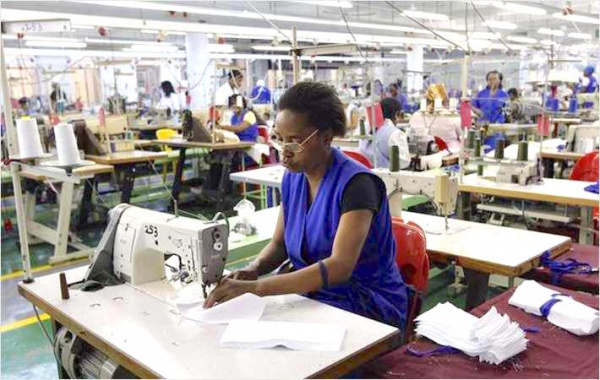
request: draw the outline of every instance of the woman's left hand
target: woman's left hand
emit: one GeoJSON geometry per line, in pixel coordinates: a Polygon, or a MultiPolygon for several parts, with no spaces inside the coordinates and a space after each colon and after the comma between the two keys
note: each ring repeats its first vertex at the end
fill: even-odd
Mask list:
{"type": "Polygon", "coordinates": [[[210,308],[216,304],[222,303],[246,293],[252,293],[257,294],[257,289],[258,281],[248,281],[236,280],[225,277],[209,295],[205,301],[203,306],[206,309],[210,308]]]}

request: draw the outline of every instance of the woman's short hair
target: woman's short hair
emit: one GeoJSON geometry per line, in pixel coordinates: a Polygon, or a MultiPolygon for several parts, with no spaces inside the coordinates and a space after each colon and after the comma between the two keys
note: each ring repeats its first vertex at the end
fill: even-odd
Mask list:
{"type": "Polygon", "coordinates": [[[175,93],[174,87],[170,81],[165,81],[161,82],[161,88],[162,90],[168,98],[172,93],[175,93]]]}
{"type": "Polygon", "coordinates": [[[341,101],[333,88],[325,84],[317,82],[300,82],[286,91],[280,99],[278,105],[280,111],[287,110],[304,115],[307,119],[309,124],[321,131],[331,131],[334,136],[344,136],[346,129],[346,117],[343,105],[341,101]]]}

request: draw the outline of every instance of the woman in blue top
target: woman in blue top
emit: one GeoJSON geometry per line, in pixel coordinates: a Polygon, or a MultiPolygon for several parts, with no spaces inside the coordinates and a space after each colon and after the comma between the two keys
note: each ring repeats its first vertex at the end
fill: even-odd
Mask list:
{"type": "Polygon", "coordinates": [[[315,82],[302,82],[289,89],[280,99],[273,139],[281,151],[283,164],[287,169],[282,182],[282,206],[272,240],[249,266],[223,279],[205,301],[206,308],[248,292],[262,296],[293,293],[301,293],[316,300],[401,328],[406,322],[408,290],[395,263],[395,244],[384,183],[365,167],[331,146],[333,136],[344,136],[346,121],[343,106],[333,89],[324,84],[315,82]],[[276,269],[289,257],[294,269],[291,273],[260,278],[276,269]]]}
{"type": "Polygon", "coordinates": [[[505,116],[503,110],[509,95],[502,89],[502,74],[495,70],[494,70],[487,73],[486,77],[487,85],[486,89],[479,92],[473,102],[473,111],[479,116],[479,120],[483,122],[494,123],[505,123],[505,116]]]}
{"type": "Polygon", "coordinates": [[[247,109],[247,103],[243,96],[239,94],[235,94],[229,97],[229,107],[233,112],[230,122],[230,125],[218,125],[218,128],[234,132],[237,134],[241,141],[247,141],[256,142],[258,135],[258,122],[256,116],[253,111],[247,109]]]}

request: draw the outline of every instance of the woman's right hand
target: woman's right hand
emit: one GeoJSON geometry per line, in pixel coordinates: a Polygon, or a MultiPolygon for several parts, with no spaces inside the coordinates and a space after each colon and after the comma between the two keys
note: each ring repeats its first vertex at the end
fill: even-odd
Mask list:
{"type": "Polygon", "coordinates": [[[258,274],[257,270],[251,267],[246,267],[239,270],[237,270],[229,274],[227,277],[235,280],[254,281],[258,279],[258,274]]]}

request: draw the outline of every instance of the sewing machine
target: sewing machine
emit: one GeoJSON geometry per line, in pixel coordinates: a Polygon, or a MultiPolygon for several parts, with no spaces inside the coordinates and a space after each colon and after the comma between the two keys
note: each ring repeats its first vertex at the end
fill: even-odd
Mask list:
{"type": "Polygon", "coordinates": [[[421,172],[404,171],[392,172],[387,169],[372,169],[373,172],[382,179],[385,185],[392,216],[397,217],[401,217],[402,203],[401,193],[417,195],[423,195],[432,200],[436,207],[439,214],[445,216],[447,225],[447,216],[453,213],[456,207],[459,186],[457,177],[444,174],[435,173],[431,171],[421,172]]]}
{"type": "Polygon", "coordinates": [[[538,162],[506,160],[508,161],[500,161],[497,163],[499,166],[496,176],[496,182],[501,183],[515,183],[524,186],[531,183],[535,183],[541,180],[540,168],[538,162]]]}
{"type": "Polygon", "coordinates": [[[138,285],[159,280],[165,277],[165,256],[178,256],[179,260],[180,279],[187,284],[195,280],[202,285],[205,295],[207,286],[216,283],[221,279],[228,253],[228,225],[223,221],[204,221],[158,212],[124,204],[120,204],[110,211],[110,221],[104,233],[87,272],[84,281],[90,280],[102,273],[113,273],[118,280],[138,285]]]}
{"type": "MultiPolygon", "coordinates": [[[[179,272],[177,276],[184,283],[197,282],[201,284],[206,298],[206,287],[219,281],[222,276],[228,252],[228,225],[223,221],[203,221],[145,209],[125,204],[120,204],[109,211],[109,223],[95,252],[82,284],[101,279],[108,285],[115,285],[125,282],[135,286],[160,280],[165,277],[165,256],[177,256],[179,260],[179,272]]],[[[56,332],[54,339],[54,354],[70,378],[134,378],[133,374],[64,326],[56,332]]]]}

